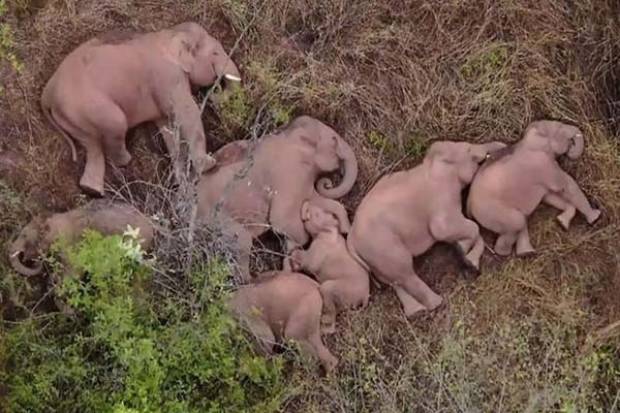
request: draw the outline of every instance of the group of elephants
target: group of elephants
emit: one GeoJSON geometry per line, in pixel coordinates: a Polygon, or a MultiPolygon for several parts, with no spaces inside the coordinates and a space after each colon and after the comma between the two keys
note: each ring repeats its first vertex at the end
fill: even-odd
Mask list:
{"type": "MultiPolygon", "coordinates": [[[[42,97],[42,109],[49,120],[73,146],[73,139],[85,147],[87,159],[80,185],[86,193],[104,195],[105,160],[122,167],[132,159],[124,144],[127,129],[149,120],[158,123],[172,159],[177,159],[180,139],[170,126],[175,123],[188,144],[192,168],[198,175],[198,219],[204,223],[217,222],[238,242],[240,275],[244,282],[232,295],[231,310],[244,321],[267,353],[283,338],[297,340],[305,350],[318,357],[328,371],[338,362],[322,342],[322,335],[335,331],[336,314],[343,309],[366,307],[370,296],[370,274],[394,288],[407,316],[439,307],[443,299],[424,283],[414,271],[412,258],[422,254],[438,241],[455,244],[467,265],[477,270],[485,248],[478,224],[498,234],[494,252],[501,255],[533,253],[526,219],[542,201],[562,211],[557,219],[566,230],[578,210],[590,224],[597,220],[601,211],[594,210],[574,180],[560,168],[555,158],[564,155],[576,160],[584,150],[584,138],[579,128],[556,121],[531,122],[520,141],[510,146],[500,142],[477,144],[449,141],[434,141],[419,166],[382,177],[360,202],[352,224],[343,205],[336,200],[351,191],[359,172],[356,157],[350,145],[331,127],[309,116],[301,116],[256,143],[235,140],[209,156],[199,108],[192,96],[192,88],[210,85],[222,78],[229,82],[241,82],[240,72],[218,41],[196,23],[184,23],[162,31],[142,34],[107,34],[85,42],[67,56],[46,85],[42,97]],[[286,237],[286,254],[282,270],[251,276],[248,263],[253,239],[270,229],[286,237]],[[341,182],[335,187],[325,174],[343,170],[341,182]],[[470,185],[465,213],[462,206],[462,190],[470,185]]],[[[87,206],[45,218],[35,218],[11,245],[10,260],[16,271],[29,276],[43,272],[36,258],[61,236],[73,243],[87,227],[108,234],[122,233],[128,225],[139,228],[142,245],[148,249],[156,233],[150,220],[129,206],[104,199],[92,200],[87,206]]]]}

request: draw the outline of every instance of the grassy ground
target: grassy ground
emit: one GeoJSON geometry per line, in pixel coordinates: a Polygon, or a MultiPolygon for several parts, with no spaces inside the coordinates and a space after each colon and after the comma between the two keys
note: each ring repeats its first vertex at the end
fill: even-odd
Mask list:
{"type": "MultiPolygon", "coordinates": [[[[247,92],[218,111],[208,108],[205,118],[210,148],[247,136],[256,119],[275,126],[302,112],[331,123],[355,148],[361,163],[358,183],[346,202],[351,214],[364,194],[383,173],[416,165],[432,139],[515,142],[530,121],[543,118],[563,119],[579,125],[586,135],[586,153],[580,161],[563,164],[604,212],[602,221],[591,229],[579,217],[570,232],[563,232],[553,220],[554,211],[541,207],[529,224],[538,255],[528,259],[498,259],[487,253],[483,260],[483,274],[475,280],[466,280],[451,249],[440,245],[416,263],[420,274],[447,299],[448,305],[436,314],[406,321],[390,290],[373,291],[370,307],[364,312],[343,314],[339,319],[340,332],[327,340],[342,362],[335,377],[320,379],[314,369],[292,369],[285,410],[307,412],[543,412],[620,411],[620,253],[620,122],[620,4],[614,0],[520,0],[372,1],[318,0],[214,1],[14,0],[0,18],[14,33],[0,30],[2,94],[0,101],[0,246],[16,233],[32,212],[68,209],[81,199],[76,180],[84,159],[72,165],[67,144],[44,122],[37,103],[42,87],[62,58],[82,41],[111,28],[158,29],[185,20],[199,21],[229,48],[241,37],[234,59],[241,64],[247,92]]],[[[136,157],[126,173],[130,179],[149,179],[159,166],[161,151],[148,137],[152,131],[145,126],[132,133],[129,147],[136,157]]],[[[0,271],[8,272],[5,256],[1,256],[0,271]]]]}

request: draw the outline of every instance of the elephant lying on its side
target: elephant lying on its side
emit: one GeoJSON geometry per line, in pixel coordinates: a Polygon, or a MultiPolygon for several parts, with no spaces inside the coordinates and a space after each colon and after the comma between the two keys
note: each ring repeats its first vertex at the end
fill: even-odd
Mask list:
{"type": "Polygon", "coordinates": [[[478,145],[461,142],[442,141],[431,144],[422,164],[410,170],[398,172],[381,178],[364,198],[358,208],[347,242],[351,254],[366,263],[379,280],[389,284],[394,288],[408,317],[423,309],[432,310],[441,304],[442,298],[430,289],[416,274],[413,267],[412,258],[422,254],[438,241],[454,243],[462,251],[466,263],[477,269],[484,246],[477,223],[463,217],[461,199],[462,189],[470,183],[480,164],[491,153],[506,146],[499,142],[478,145]]]}
{"type": "MultiPolygon", "coordinates": [[[[350,225],[348,218],[345,223],[329,211],[329,205],[324,205],[324,200],[320,199],[305,202],[302,209],[302,216],[307,232],[312,236],[313,240],[308,250],[295,250],[291,255],[291,266],[295,271],[304,270],[314,275],[319,282],[322,295],[332,297],[327,301],[335,303],[336,309],[328,313],[335,315],[336,311],[348,309],[364,308],[368,305],[370,284],[368,272],[348,251],[345,239],[340,233],[349,233],[350,225]]],[[[335,321],[324,317],[323,323],[334,326],[335,321]]]]}
{"type": "Polygon", "coordinates": [[[584,150],[584,137],[577,127],[554,121],[538,121],[529,125],[522,140],[505,151],[502,155],[488,161],[482,166],[473,181],[468,199],[468,213],[483,226],[499,234],[494,248],[496,253],[502,255],[509,255],[516,243],[516,255],[524,255],[535,251],[530,242],[526,219],[536,208],[542,202],[563,211],[557,218],[563,228],[567,230],[577,210],[583,214],[590,225],[600,217],[600,211],[591,207],[587,199],[573,178],[562,170],[555,158],[565,154],[571,159],[578,159],[584,150]]]}
{"type": "Polygon", "coordinates": [[[221,43],[211,36],[198,23],[186,22],[164,30],[139,34],[126,34],[108,33],[87,41],[74,50],[64,59],[43,90],[41,102],[43,112],[50,122],[60,131],[70,144],[74,161],[77,156],[72,137],[86,149],[86,163],[80,186],[87,192],[102,195],[103,191],[106,158],[117,166],[126,166],[132,158],[126,148],[125,137],[128,129],[148,121],[154,121],[161,130],[166,146],[173,160],[177,159],[179,144],[175,135],[167,127],[170,122],[178,123],[182,137],[188,141],[192,164],[198,175],[214,166],[215,160],[206,152],[206,141],[199,107],[192,97],[192,86],[210,86],[221,76],[236,83],[241,80],[239,71],[225,51],[221,43]]]}
{"type": "Polygon", "coordinates": [[[324,306],[318,283],[303,274],[288,272],[272,272],[256,277],[260,280],[253,284],[241,286],[233,294],[229,303],[230,309],[239,320],[246,325],[259,342],[261,350],[267,354],[272,354],[274,344],[279,343],[284,339],[290,339],[298,341],[301,346],[302,351],[319,359],[328,373],[337,365],[338,361],[325,346],[321,337],[321,317],[324,306]]]}
{"type": "Polygon", "coordinates": [[[140,244],[145,250],[151,246],[154,235],[154,229],[150,220],[132,207],[128,205],[101,199],[92,201],[83,207],[71,210],[67,212],[54,214],[47,218],[35,217],[29,224],[24,227],[18,237],[12,244],[9,251],[10,262],[15,271],[26,276],[32,276],[40,274],[43,269],[42,263],[31,264],[37,262],[40,256],[45,254],[51,245],[62,238],[70,245],[78,241],[85,229],[90,229],[98,231],[105,235],[112,235],[121,234],[126,230],[128,225],[139,230],[140,244]]]}
{"type": "MultiPolygon", "coordinates": [[[[241,256],[239,260],[242,278],[249,280],[249,260],[253,237],[257,237],[272,228],[287,237],[287,252],[310,241],[300,214],[304,201],[322,196],[333,199],[344,196],[353,187],[358,171],[357,160],[351,147],[330,127],[318,120],[307,116],[300,116],[280,130],[259,140],[252,152],[245,141],[232,142],[217,151],[214,157],[223,163],[202,177],[198,186],[198,217],[205,222],[221,222],[226,232],[237,237],[241,256]],[[340,169],[341,161],[344,166],[344,175],[340,184],[332,189],[330,179],[321,176],[340,169]]],[[[341,205],[339,211],[333,210],[340,217],[347,214],[341,205]]]]}

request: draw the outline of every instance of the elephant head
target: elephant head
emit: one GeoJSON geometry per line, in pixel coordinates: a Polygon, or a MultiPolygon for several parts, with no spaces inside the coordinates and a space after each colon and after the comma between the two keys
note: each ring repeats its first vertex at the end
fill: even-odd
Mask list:
{"type": "Polygon", "coordinates": [[[343,206],[339,202],[325,198],[317,198],[310,201],[305,201],[302,205],[301,214],[305,229],[313,238],[321,232],[334,228],[338,228],[340,233],[346,234],[350,231],[351,225],[345,210],[343,206]]]}
{"type": "Polygon", "coordinates": [[[339,198],[347,194],[352,188],[357,178],[358,170],[358,165],[355,154],[349,144],[335,131],[330,127],[316,119],[306,116],[301,116],[292,121],[287,129],[294,130],[300,138],[315,147],[314,161],[316,167],[322,173],[328,173],[339,170],[342,162],[344,171],[342,179],[339,185],[334,187],[332,181],[326,177],[321,178],[317,181],[316,189],[322,196],[333,199],[339,198]]]}
{"type": "Polygon", "coordinates": [[[171,28],[172,36],[170,50],[172,56],[188,75],[191,83],[195,85],[206,86],[213,84],[220,77],[236,84],[241,81],[239,69],[225,51],[221,43],[207,33],[203,27],[193,22],[185,22],[171,28]]]}
{"type": "Polygon", "coordinates": [[[494,142],[483,144],[472,144],[464,142],[440,141],[431,145],[423,162],[428,165],[433,176],[447,176],[456,174],[461,185],[467,185],[471,183],[481,163],[494,153],[508,146],[501,142],[494,142]]]}
{"type": "Polygon", "coordinates": [[[39,258],[40,252],[47,246],[43,245],[44,241],[44,224],[43,220],[39,218],[35,218],[29,224],[24,227],[15,241],[11,245],[9,249],[9,257],[11,265],[15,271],[25,276],[34,276],[40,274],[43,269],[42,263],[35,261],[39,258]]]}
{"type": "Polygon", "coordinates": [[[538,149],[543,150],[557,156],[566,154],[571,159],[577,159],[582,155],[584,148],[584,139],[581,131],[577,127],[557,121],[544,120],[531,123],[526,130],[524,140],[524,145],[538,149]]]}

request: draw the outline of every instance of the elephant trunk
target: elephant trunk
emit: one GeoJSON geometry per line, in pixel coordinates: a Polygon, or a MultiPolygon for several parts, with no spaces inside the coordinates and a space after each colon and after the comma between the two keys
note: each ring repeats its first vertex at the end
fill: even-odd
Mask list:
{"type": "Polygon", "coordinates": [[[332,187],[333,185],[332,181],[328,178],[324,177],[318,180],[317,185],[317,190],[321,195],[331,199],[339,198],[347,194],[352,188],[357,178],[358,172],[358,163],[354,152],[350,145],[341,138],[338,138],[338,156],[343,160],[344,166],[344,175],[340,184],[336,187],[332,187]]]}
{"type": "Polygon", "coordinates": [[[227,57],[221,62],[217,62],[215,65],[215,70],[217,75],[223,77],[227,81],[236,83],[241,82],[241,76],[240,72],[238,68],[231,58],[227,57]]]}
{"type": "Polygon", "coordinates": [[[25,276],[34,276],[38,275],[42,272],[43,268],[42,263],[37,263],[35,266],[31,267],[26,266],[22,261],[22,257],[24,256],[24,251],[25,251],[23,243],[17,241],[11,246],[9,254],[10,264],[15,271],[25,276]]]}
{"type": "Polygon", "coordinates": [[[582,132],[577,132],[572,139],[572,143],[568,150],[567,155],[570,159],[574,160],[579,158],[582,154],[584,149],[584,140],[582,132]]]}
{"type": "Polygon", "coordinates": [[[312,202],[324,210],[335,215],[339,222],[339,229],[342,234],[348,234],[351,228],[351,224],[347,214],[346,210],[343,205],[339,202],[326,198],[316,198],[312,202]]]}

